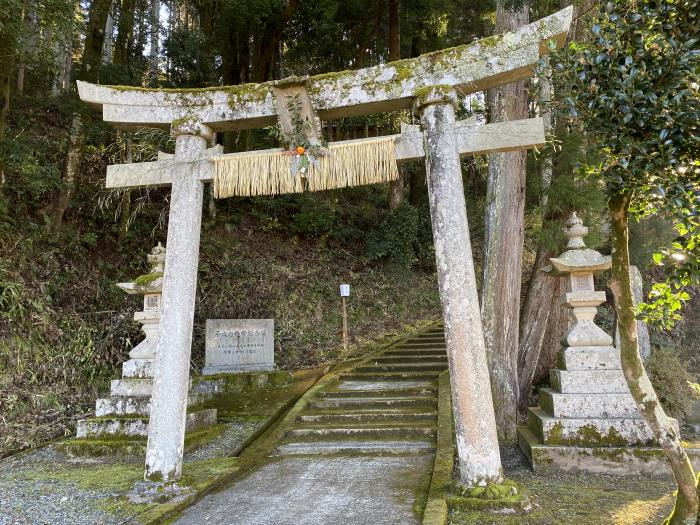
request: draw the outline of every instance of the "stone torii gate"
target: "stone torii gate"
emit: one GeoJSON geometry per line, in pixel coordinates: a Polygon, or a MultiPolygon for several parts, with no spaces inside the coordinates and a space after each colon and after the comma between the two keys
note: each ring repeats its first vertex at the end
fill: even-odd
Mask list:
{"type": "MultiPolygon", "coordinates": [[[[459,95],[470,94],[529,77],[540,57],[548,52],[550,40],[562,46],[571,21],[572,8],[568,8],[516,31],[418,57],[355,71],[319,75],[292,82],[315,118],[328,120],[413,107],[420,117],[422,131],[411,125],[393,138],[397,162],[425,156],[428,190],[451,381],[453,409],[462,481],[471,486],[501,480],[502,473],[463,189],[460,156],[533,148],[545,143],[543,122],[539,118],[482,125],[455,121],[455,105],[459,95]]],[[[147,89],[101,86],[78,81],[80,98],[103,113],[104,120],[121,128],[169,127],[176,138],[175,156],[164,156],[156,162],[108,166],[107,187],[171,186],[161,326],[156,359],[146,459],[145,479],[171,482],[181,475],[204,184],[215,179],[215,160],[242,154],[223,155],[220,147],[206,149],[215,132],[256,128],[274,124],[284,111],[285,93],[280,94],[279,82],[190,90],[147,89]]]]}

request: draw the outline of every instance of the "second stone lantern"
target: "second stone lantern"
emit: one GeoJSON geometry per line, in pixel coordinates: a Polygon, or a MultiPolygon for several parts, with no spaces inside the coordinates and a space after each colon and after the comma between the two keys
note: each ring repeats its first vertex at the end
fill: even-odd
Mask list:
{"type": "Polygon", "coordinates": [[[559,351],[557,368],[550,371],[550,388],[539,389],[539,406],[529,408],[528,426],[518,428],[519,444],[535,470],[549,469],[627,473],[658,473],[659,465],[665,463],[658,449],[654,447],[652,432],[641,415],[631,395],[622,371],[619,350],[612,345],[612,337],[594,323],[598,305],[606,301],[606,293],[594,289],[594,274],[610,269],[612,259],[586,247],[583,238],[589,231],[574,212],[564,231],[568,239],[567,250],[559,257],[550,259],[550,265],[542,270],[554,277],[565,277],[566,289],[561,299],[561,305],[569,310],[570,326],[561,341],[563,348],[559,351]]]}

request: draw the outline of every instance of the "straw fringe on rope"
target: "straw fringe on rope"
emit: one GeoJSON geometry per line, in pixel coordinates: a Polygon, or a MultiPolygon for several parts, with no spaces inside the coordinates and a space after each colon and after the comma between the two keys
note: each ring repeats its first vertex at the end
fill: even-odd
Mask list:
{"type": "Polygon", "coordinates": [[[214,194],[216,198],[239,196],[273,195],[288,193],[298,193],[305,190],[316,191],[386,182],[399,179],[394,142],[393,138],[380,137],[329,145],[330,155],[318,158],[319,167],[310,166],[306,174],[308,184],[306,188],[300,174],[292,175],[291,168],[292,156],[280,151],[270,151],[262,153],[238,154],[214,158],[215,167],[214,180],[214,194]]]}

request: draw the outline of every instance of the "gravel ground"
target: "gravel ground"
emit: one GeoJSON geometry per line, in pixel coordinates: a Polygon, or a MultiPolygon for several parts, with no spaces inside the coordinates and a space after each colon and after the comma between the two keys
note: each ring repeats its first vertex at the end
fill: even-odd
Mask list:
{"type": "MultiPolygon", "coordinates": [[[[66,469],[74,469],[77,465],[68,461],[50,445],[39,449],[20,454],[0,461],[0,525],[112,525],[121,523],[133,516],[133,510],[128,512],[126,506],[120,506],[113,497],[118,489],[87,489],[65,479],[66,469]]],[[[227,427],[219,437],[206,445],[186,455],[185,462],[197,461],[226,456],[237,450],[264,423],[265,417],[260,419],[242,418],[227,422],[227,427]]],[[[125,476],[136,475],[140,466],[124,467],[125,476]]],[[[81,462],[81,468],[90,468],[89,462],[81,462]]],[[[98,467],[105,462],[94,462],[98,467]]]]}
{"type": "Polygon", "coordinates": [[[221,435],[203,447],[201,447],[189,453],[185,457],[185,461],[195,461],[227,456],[240,449],[246,440],[260,428],[264,424],[266,417],[253,418],[242,418],[227,422],[227,427],[221,435]]]}
{"type": "Polygon", "coordinates": [[[97,525],[119,523],[111,513],[95,508],[95,503],[110,497],[109,491],[88,490],[80,489],[75,483],[51,479],[51,473],[56,471],[61,464],[61,459],[51,445],[41,449],[5,459],[0,464],[0,525],[13,525],[97,525]],[[46,479],[35,479],[38,473],[46,473],[46,479]]]}

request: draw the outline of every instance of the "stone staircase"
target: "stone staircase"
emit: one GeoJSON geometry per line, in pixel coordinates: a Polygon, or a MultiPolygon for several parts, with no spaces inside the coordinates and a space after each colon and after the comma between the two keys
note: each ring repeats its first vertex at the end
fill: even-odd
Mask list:
{"type": "Polygon", "coordinates": [[[272,455],[279,456],[322,455],[353,455],[362,454],[385,455],[434,453],[437,427],[438,377],[447,367],[444,333],[442,327],[435,327],[393,346],[339,375],[338,379],[316,393],[296,419],[272,455]]]}

